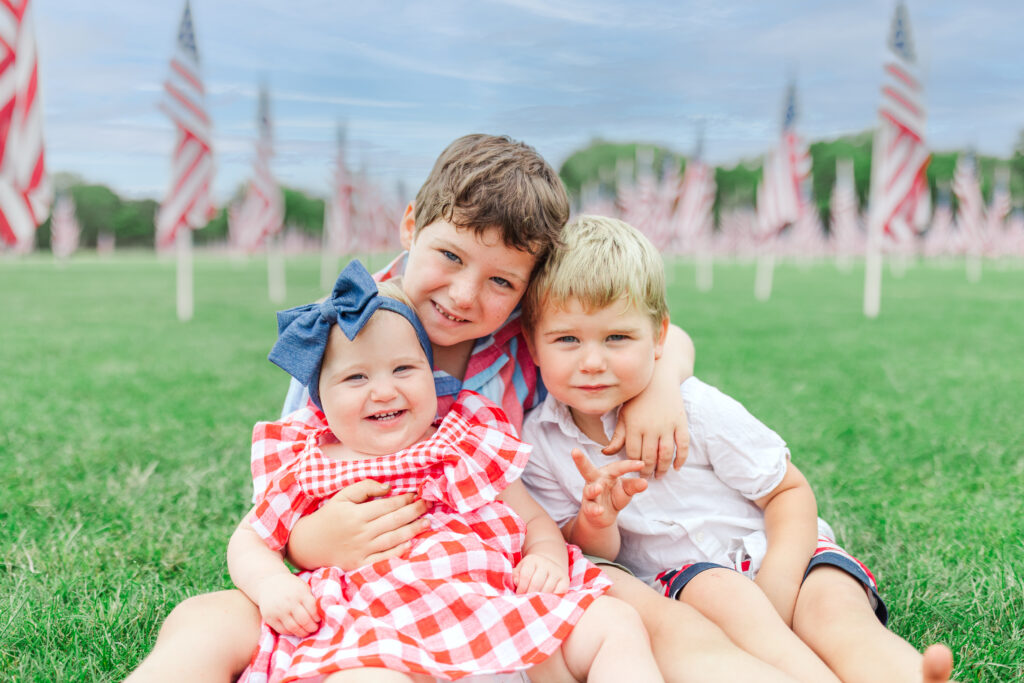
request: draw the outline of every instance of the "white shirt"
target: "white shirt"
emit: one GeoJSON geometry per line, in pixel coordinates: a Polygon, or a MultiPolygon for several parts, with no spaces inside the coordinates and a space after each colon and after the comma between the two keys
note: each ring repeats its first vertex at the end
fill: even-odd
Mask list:
{"type": "MultiPolygon", "coordinates": [[[[689,422],[690,442],[688,459],[679,471],[672,469],[660,478],[650,478],[647,490],[636,495],[618,517],[621,540],[620,555],[615,560],[630,568],[640,579],[652,584],[659,572],[696,562],[713,562],[732,567],[749,558],[751,577],[759,568],[767,548],[763,511],[753,502],[771,492],[784,478],[790,454],[783,439],[749,413],[740,403],[692,376],[680,388],[689,422]]],[[[578,514],[584,481],[571,459],[571,448],[581,448],[598,468],[621,456],[602,455],[600,446],[576,427],[568,408],[549,394],[544,403],[525,417],[522,439],[535,446],[522,478],[532,494],[561,528],[578,514]]],[[[607,437],[613,433],[618,410],[601,416],[607,437]]],[[[819,530],[833,538],[829,526],[819,519],[819,530]]]]}

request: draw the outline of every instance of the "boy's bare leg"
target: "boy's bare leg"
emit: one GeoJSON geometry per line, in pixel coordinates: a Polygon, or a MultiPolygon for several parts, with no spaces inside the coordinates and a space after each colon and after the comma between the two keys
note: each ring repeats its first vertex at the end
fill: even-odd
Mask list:
{"type": "Polygon", "coordinates": [[[688,583],[679,596],[680,600],[694,607],[718,626],[742,649],[799,680],[811,683],[838,683],[839,679],[819,657],[786,624],[765,595],[755,583],[740,573],[725,568],[717,568],[701,572],[688,583]]]}
{"type": "Polygon", "coordinates": [[[133,673],[126,679],[126,683],[183,682],[232,683],[248,664],[258,643],[261,623],[258,608],[238,589],[204,594],[187,599],[175,607],[164,621],[153,650],[133,673]]]}
{"type": "Polygon", "coordinates": [[[860,681],[883,682],[890,681],[902,683],[922,681],[933,683],[948,681],[952,670],[952,655],[946,646],[933,646],[923,655],[907,642],[881,624],[873,612],[863,585],[847,573],[835,567],[822,566],[813,570],[804,582],[799,594],[794,615],[794,631],[845,681],[853,683],[860,681]]]}
{"type": "Polygon", "coordinates": [[[550,657],[528,671],[531,681],[547,683],[558,681],[586,681],[590,683],[659,682],[664,680],[657,667],[643,623],[634,609],[624,602],[602,595],[589,606],[559,650],[550,657]]]}
{"type": "Polygon", "coordinates": [[[637,610],[649,634],[653,651],[659,667],[666,680],[672,683],[716,683],[720,681],[745,680],[773,683],[793,682],[794,678],[736,646],[723,631],[690,605],[664,597],[638,579],[614,567],[602,565],[602,570],[615,582],[608,594],[627,602],[637,610]]]}

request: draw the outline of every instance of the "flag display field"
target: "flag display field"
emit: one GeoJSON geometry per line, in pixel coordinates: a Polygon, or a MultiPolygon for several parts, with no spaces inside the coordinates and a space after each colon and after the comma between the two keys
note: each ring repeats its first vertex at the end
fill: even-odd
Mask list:
{"type": "MultiPolygon", "coordinates": [[[[174,310],[174,263],[139,251],[105,258],[82,255],[57,269],[48,253],[0,263],[4,386],[0,394],[0,491],[0,680],[120,681],[151,648],[161,622],[173,606],[190,595],[230,587],[224,555],[228,536],[250,504],[249,443],[253,422],[278,416],[288,378],[265,359],[276,335],[275,306],[267,301],[264,261],[235,262],[201,253],[195,259],[195,318],[182,325],[174,310]]],[[[882,315],[868,320],[860,312],[863,266],[842,272],[828,265],[777,265],[771,301],[752,300],[753,266],[716,262],[714,290],[698,293],[691,261],[671,266],[670,302],[674,319],[697,344],[697,375],[735,397],[787,440],[796,462],[815,489],[821,516],[831,523],[843,544],[874,571],[891,614],[890,626],[918,648],[939,640],[953,648],[958,680],[1004,681],[1024,678],[1024,515],[1024,432],[1020,427],[1024,373],[1024,267],[991,267],[979,283],[965,283],[961,265],[917,265],[886,285],[882,315]]],[[[319,298],[319,255],[288,259],[288,307],[319,298]]]]}

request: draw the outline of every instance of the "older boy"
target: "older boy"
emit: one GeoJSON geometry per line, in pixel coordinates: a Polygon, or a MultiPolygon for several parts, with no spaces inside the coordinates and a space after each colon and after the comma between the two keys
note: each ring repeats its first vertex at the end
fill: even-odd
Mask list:
{"type": "MultiPolygon", "coordinates": [[[[683,468],[651,481],[624,476],[631,468],[602,454],[621,407],[645,387],[663,351],[668,325],[663,266],[655,249],[639,232],[619,220],[583,216],[563,231],[562,242],[533,279],[524,303],[527,337],[549,395],[524,423],[524,438],[536,446],[523,480],[564,531],[565,538],[593,555],[617,560],[667,596],[694,606],[750,653],[805,681],[852,680],[921,681],[924,659],[915,649],[884,627],[886,615],[870,572],[835,544],[829,526],[817,518],[816,500],[805,478],[792,463],[784,441],[724,394],[692,377],[679,387],[689,416],[692,448],[683,468]]],[[[927,652],[926,680],[947,680],[952,666],[948,650],[940,647],[927,652]]],[[[660,608],[648,599],[635,605],[645,618],[656,618],[660,608]]]]}

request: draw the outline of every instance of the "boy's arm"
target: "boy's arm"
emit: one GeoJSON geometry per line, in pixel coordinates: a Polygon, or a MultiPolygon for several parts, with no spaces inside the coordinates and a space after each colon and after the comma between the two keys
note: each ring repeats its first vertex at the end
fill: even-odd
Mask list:
{"type": "Polygon", "coordinates": [[[692,340],[684,330],[669,324],[663,351],[655,363],[655,369],[649,385],[639,394],[623,404],[615,430],[608,446],[603,449],[604,454],[613,454],[625,447],[629,459],[643,461],[642,477],[662,476],[672,464],[678,470],[686,460],[689,442],[689,432],[685,408],[680,394],[679,385],[694,374],[695,350],[692,340]]]}
{"type": "Polygon", "coordinates": [[[426,512],[426,504],[412,495],[388,496],[389,488],[385,485],[372,480],[364,480],[340,490],[319,509],[299,519],[292,530],[286,549],[287,559],[298,568],[310,570],[326,566],[336,566],[346,571],[350,571],[382,559],[400,556],[409,549],[411,539],[427,527],[428,523],[420,517],[426,512]]]}
{"type": "Polygon", "coordinates": [[[810,485],[799,470],[789,461],[783,481],[767,495],[755,501],[764,512],[767,541],[767,551],[755,581],[762,589],[788,625],[792,625],[793,614],[797,597],[804,573],[816,547],[817,541],[817,511],[816,500],[810,485]]]}
{"type": "Polygon", "coordinates": [[[624,460],[616,461],[597,469],[581,449],[572,449],[573,461],[585,482],[578,515],[562,527],[562,533],[567,541],[580,547],[585,553],[609,560],[615,560],[620,550],[621,538],[617,524],[618,513],[629,504],[633,495],[647,489],[647,481],[639,478],[627,478],[622,475],[638,471],[642,465],[638,461],[624,460]]]}
{"type": "Polygon", "coordinates": [[[228,544],[227,557],[229,572],[235,585],[259,607],[263,619],[277,632],[293,635],[305,636],[315,631],[320,620],[314,599],[308,585],[288,569],[280,553],[269,548],[247,521],[243,520],[234,531],[228,544]]]}
{"type": "Polygon", "coordinates": [[[522,561],[515,567],[513,577],[517,593],[536,592],[564,593],[569,584],[568,569],[568,555],[565,541],[554,521],[531,496],[520,480],[511,483],[498,497],[513,509],[525,521],[526,527],[522,561]]]}

